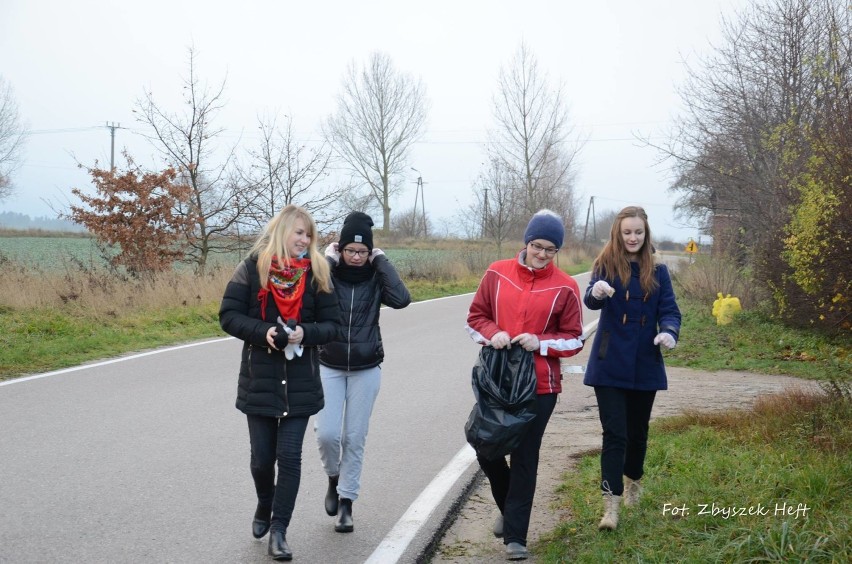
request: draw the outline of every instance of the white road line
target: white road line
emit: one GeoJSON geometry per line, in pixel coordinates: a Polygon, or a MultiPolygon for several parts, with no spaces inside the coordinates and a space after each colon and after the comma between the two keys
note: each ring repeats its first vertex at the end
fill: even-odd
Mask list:
{"type": "Polygon", "coordinates": [[[591,334],[595,332],[597,328],[599,322],[599,318],[590,322],[584,326],[582,335],[581,339],[585,340],[591,337],[591,334]]]}
{"type": "MultiPolygon", "coordinates": [[[[398,561],[419,530],[423,526],[450,489],[460,477],[476,459],[475,452],[469,445],[465,445],[422,492],[366,561],[367,564],[386,564],[398,561]]],[[[234,337],[221,338],[150,351],[129,356],[11,380],[0,382],[1,386],[58,375],[135,359],[156,354],[229,340],[234,337]]],[[[599,321],[595,320],[583,327],[583,336],[587,338],[596,328],[599,321]]],[[[436,301],[459,296],[450,296],[426,301],[436,301]]]]}
{"type": "MultiPolygon", "coordinates": [[[[193,343],[150,351],[133,355],[90,364],[87,364],[60,370],[2,381],[0,381],[0,386],[8,385],[77,371],[90,368],[97,367],[139,358],[146,356],[202,345],[220,342],[232,339],[235,337],[225,337],[217,339],[193,343]]],[[[414,305],[471,295],[474,293],[462,294],[413,302],[409,305],[414,305]]],[[[381,309],[388,309],[386,305],[381,309]]]]}
{"type": "MultiPolygon", "coordinates": [[[[465,445],[421,493],[365,562],[365,564],[387,564],[396,563],[403,554],[416,535],[455,483],[476,459],[475,451],[469,445],[465,445]]],[[[583,327],[583,336],[588,337],[596,328],[599,321],[595,320],[583,327]]]]}
{"type": "MultiPolygon", "coordinates": [[[[90,364],[86,364],[60,370],[23,377],[15,378],[4,381],[0,381],[0,386],[9,385],[77,371],[136,359],[147,356],[192,347],[226,341],[235,337],[227,337],[159,349],[133,355],[90,364]]],[[[461,294],[447,297],[430,299],[412,303],[412,305],[449,299],[471,294],[461,294]]]]}
{"type": "Polygon", "coordinates": [[[99,362],[91,364],[81,365],[69,368],[30,376],[13,379],[0,382],[0,386],[9,385],[42,378],[64,374],[81,370],[103,366],[135,359],[147,356],[198,346],[216,343],[232,339],[234,337],[225,337],[216,339],[198,342],[149,351],[128,356],[99,362]]]}
{"type": "Polygon", "coordinates": [[[387,564],[398,561],[419,530],[423,526],[450,489],[476,458],[475,451],[469,445],[465,445],[421,493],[395,525],[367,560],[366,564],[387,564]]]}

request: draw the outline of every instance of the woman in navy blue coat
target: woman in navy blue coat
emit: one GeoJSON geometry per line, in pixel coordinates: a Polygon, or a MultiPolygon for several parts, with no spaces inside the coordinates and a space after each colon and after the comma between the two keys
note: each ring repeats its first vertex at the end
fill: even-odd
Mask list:
{"type": "Polygon", "coordinates": [[[583,384],[594,386],[603,432],[601,462],[602,488],[605,504],[604,516],[599,525],[600,529],[616,529],[622,496],[626,506],[637,505],[641,491],[640,480],[643,475],[650,417],[656,391],[668,389],[661,347],[671,349],[676,346],[681,323],[681,317],[666,265],[654,263],[651,234],[646,213],[641,207],[631,206],[620,211],[613,224],[610,239],[593,263],[592,276],[584,295],[584,303],[591,310],[602,310],[583,384]]]}

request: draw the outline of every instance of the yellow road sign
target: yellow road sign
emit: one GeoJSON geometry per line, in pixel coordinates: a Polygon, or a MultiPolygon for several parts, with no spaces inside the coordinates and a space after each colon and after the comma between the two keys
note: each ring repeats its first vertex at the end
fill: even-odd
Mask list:
{"type": "Polygon", "coordinates": [[[690,240],[687,244],[685,248],[685,251],[689,253],[697,253],[698,251],[698,245],[692,240],[690,240]]]}

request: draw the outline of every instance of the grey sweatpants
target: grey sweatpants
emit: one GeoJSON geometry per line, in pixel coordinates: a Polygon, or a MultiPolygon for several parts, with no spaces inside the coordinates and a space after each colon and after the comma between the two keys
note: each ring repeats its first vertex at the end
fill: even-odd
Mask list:
{"type": "Polygon", "coordinates": [[[369,423],[375,401],[379,392],[381,380],[381,370],[379,366],[367,369],[354,371],[339,370],[321,366],[321,375],[326,406],[316,415],[314,427],[323,468],[328,476],[340,475],[337,490],[340,497],[354,500],[358,498],[365,446],[369,423]]]}

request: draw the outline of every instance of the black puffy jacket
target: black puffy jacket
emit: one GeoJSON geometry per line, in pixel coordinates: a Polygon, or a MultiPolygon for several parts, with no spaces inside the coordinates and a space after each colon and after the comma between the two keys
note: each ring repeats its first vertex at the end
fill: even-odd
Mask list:
{"type": "Polygon", "coordinates": [[[333,341],[322,347],[320,362],[325,366],[342,370],[361,370],[380,365],[384,358],[384,353],[379,323],[380,308],[383,304],[395,309],[402,309],[411,303],[410,294],[390,261],[383,255],[378,255],[372,260],[373,276],[368,280],[355,284],[347,282],[335,275],[335,269],[332,262],[332,276],[337,297],[340,304],[339,332],[333,341]]]}
{"type": "Polygon", "coordinates": [[[283,352],[269,347],[265,337],[269,328],[275,325],[279,314],[273,299],[268,299],[265,320],[261,316],[261,303],[258,298],[260,283],[256,258],[250,257],[238,266],[226,288],[219,312],[220,325],[226,333],[244,341],[239,374],[236,407],[246,414],[276,417],[289,417],[309,416],[319,411],[325,405],[319,370],[318,346],[328,343],[338,332],[339,307],[336,294],[319,292],[313,281],[312,271],[308,272],[302,304],[300,325],[304,331],[302,356],[287,360],[283,352]]]}

